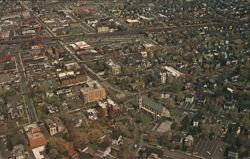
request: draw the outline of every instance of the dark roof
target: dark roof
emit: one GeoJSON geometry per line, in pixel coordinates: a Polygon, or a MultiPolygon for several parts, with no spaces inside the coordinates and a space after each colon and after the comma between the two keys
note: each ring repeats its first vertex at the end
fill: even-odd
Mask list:
{"type": "Polygon", "coordinates": [[[158,103],[157,103],[151,99],[146,97],[143,97],[142,100],[144,105],[145,105],[155,110],[160,112],[164,112],[166,109],[164,106],[158,103]]]}

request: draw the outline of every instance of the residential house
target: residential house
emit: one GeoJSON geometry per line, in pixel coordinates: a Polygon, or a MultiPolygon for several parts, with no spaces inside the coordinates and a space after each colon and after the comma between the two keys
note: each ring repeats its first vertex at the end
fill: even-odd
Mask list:
{"type": "Polygon", "coordinates": [[[8,116],[12,119],[15,119],[23,116],[24,115],[23,106],[24,105],[20,105],[18,106],[9,108],[8,112],[8,116]]]}
{"type": "Polygon", "coordinates": [[[5,104],[5,100],[1,97],[0,98],[0,106],[3,106],[5,104]]]}
{"type": "Polygon", "coordinates": [[[75,127],[77,128],[82,126],[84,123],[85,117],[80,113],[76,113],[78,114],[74,114],[71,118],[71,124],[75,127]]]}
{"type": "Polygon", "coordinates": [[[14,146],[12,151],[11,153],[11,157],[10,155],[9,159],[29,159],[29,153],[25,150],[24,145],[20,144],[15,146],[14,146]]]}
{"type": "Polygon", "coordinates": [[[228,159],[239,159],[239,157],[238,148],[235,146],[233,146],[228,149],[228,154],[227,155],[228,159]]]}
{"type": "Polygon", "coordinates": [[[185,137],[184,140],[184,145],[188,147],[189,147],[193,146],[194,140],[193,136],[191,135],[189,135],[185,137]]]}
{"type": "Polygon", "coordinates": [[[113,135],[112,138],[112,145],[120,145],[122,141],[123,138],[122,135],[113,135]]]}
{"type": "Polygon", "coordinates": [[[45,122],[46,127],[47,127],[50,134],[51,135],[56,135],[57,133],[64,132],[65,130],[65,128],[61,120],[57,117],[52,117],[45,120],[45,122]]]}
{"type": "Polygon", "coordinates": [[[235,109],[235,104],[236,106],[235,102],[236,104],[235,100],[231,99],[232,100],[226,100],[224,106],[223,106],[225,110],[231,110],[235,109]]]}
{"type": "Polygon", "coordinates": [[[186,103],[193,104],[193,103],[195,99],[194,95],[190,94],[188,94],[187,96],[186,94],[185,101],[186,103]]]}

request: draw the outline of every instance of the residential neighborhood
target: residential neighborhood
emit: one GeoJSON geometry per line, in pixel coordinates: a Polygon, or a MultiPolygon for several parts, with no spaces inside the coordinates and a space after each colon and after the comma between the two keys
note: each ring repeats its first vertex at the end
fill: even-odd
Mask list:
{"type": "Polygon", "coordinates": [[[245,0],[0,0],[0,159],[187,159],[250,159],[250,18],[250,0],[245,0]]]}

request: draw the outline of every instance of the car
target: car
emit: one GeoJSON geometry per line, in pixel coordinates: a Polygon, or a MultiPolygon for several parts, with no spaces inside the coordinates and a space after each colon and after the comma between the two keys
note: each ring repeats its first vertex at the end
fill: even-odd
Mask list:
{"type": "Polygon", "coordinates": [[[212,154],[208,151],[205,152],[210,156],[212,154]]]}

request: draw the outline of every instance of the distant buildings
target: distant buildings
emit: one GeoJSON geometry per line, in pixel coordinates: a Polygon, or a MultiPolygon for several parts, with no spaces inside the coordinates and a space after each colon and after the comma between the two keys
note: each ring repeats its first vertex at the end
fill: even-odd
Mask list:
{"type": "Polygon", "coordinates": [[[80,90],[82,98],[85,104],[88,103],[101,101],[100,100],[106,99],[107,95],[105,89],[96,81],[90,81],[92,82],[88,82],[86,87],[85,87],[80,90]]]}

